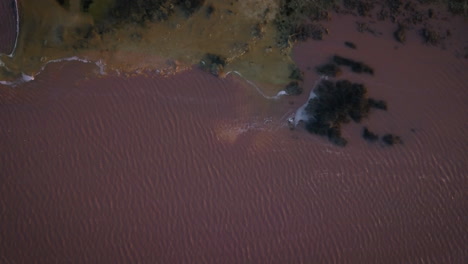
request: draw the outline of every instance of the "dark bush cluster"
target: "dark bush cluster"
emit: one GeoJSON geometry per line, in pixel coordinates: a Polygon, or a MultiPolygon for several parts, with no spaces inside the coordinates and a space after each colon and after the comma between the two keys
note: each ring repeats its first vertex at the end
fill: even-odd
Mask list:
{"type": "Polygon", "coordinates": [[[387,104],[386,102],[382,100],[378,100],[371,98],[369,98],[368,101],[369,107],[370,107],[383,110],[387,110],[387,104]]]}
{"type": "Polygon", "coordinates": [[[328,34],[328,30],[326,28],[319,24],[301,24],[297,26],[296,25],[295,29],[289,38],[293,41],[299,40],[300,41],[305,41],[310,38],[316,40],[322,40],[324,37],[324,35],[328,34]]]}
{"type": "Polygon", "coordinates": [[[426,27],[421,30],[421,34],[425,42],[432,45],[437,45],[439,42],[441,38],[439,34],[434,30],[430,28],[426,27]]]}
{"type": "Polygon", "coordinates": [[[403,142],[400,137],[392,134],[387,134],[382,137],[382,141],[388,145],[391,145],[389,146],[396,144],[402,144],[403,142]]]}
{"type": "Polygon", "coordinates": [[[394,33],[394,37],[398,42],[403,43],[406,41],[406,31],[405,27],[401,24],[399,24],[397,29],[394,33]]]}
{"type": "Polygon", "coordinates": [[[332,77],[335,77],[341,74],[341,70],[338,66],[345,66],[350,67],[353,72],[360,73],[367,73],[373,75],[375,71],[371,67],[361,62],[358,62],[335,54],[332,58],[332,63],[329,63],[316,67],[316,71],[320,74],[332,77]]]}
{"type": "Polygon", "coordinates": [[[342,73],[341,70],[336,64],[332,63],[328,63],[320,66],[317,66],[316,69],[317,73],[321,74],[322,75],[333,77],[337,77],[338,76],[342,73]]]}
{"type": "Polygon", "coordinates": [[[358,47],[352,42],[346,41],[344,42],[345,46],[346,46],[352,49],[356,49],[358,47]]]}
{"type": "Polygon", "coordinates": [[[291,65],[291,72],[288,78],[292,80],[303,81],[303,74],[297,66],[293,65],[292,67],[291,65]]]}
{"type": "Polygon", "coordinates": [[[362,118],[367,117],[369,110],[368,100],[366,99],[367,90],[362,84],[352,83],[346,80],[342,80],[335,82],[323,80],[314,91],[317,97],[310,99],[305,110],[310,118],[306,123],[306,128],[309,132],[328,137],[334,143],[343,147],[347,143],[345,139],[341,137],[341,125],[350,121],[360,122],[362,118]]]}
{"type": "Polygon", "coordinates": [[[303,89],[299,83],[298,81],[291,81],[285,88],[286,93],[289,95],[298,95],[302,94],[303,90],[303,89]]]}
{"type": "Polygon", "coordinates": [[[284,89],[288,95],[298,95],[302,94],[303,90],[302,86],[303,82],[303,74],[297,66],[292,64],[291,66],[290,64],[290,71],[289,79],[292,81],[288,83],[284,89]]]}
{"type": "Polygon", "coordinates": [[[278,34],[278,46],[282,48],[286,48],[290,46],[290,41],[303,40],[310,38],[317,39],[322,39],[327,30],[314,22],[322,20],[328,17],[328,10],[339,1],[331,0],[316,0],[312,1],[308,0],[279,0],[279,11],[274,21],[278,34]],[[315,23],[305,25],[304,21],[311,21],[315,23]]]}
{"type": "MultiPolygon", "coordinates": [[[[310,99],[305,109],[306,113],[308,114],[309,118],[305,125],[306,129],[312,133],[327,137],[333,143],[339,146],[345,146],[348,141],[341,136],[341,126],[346,123],[353,121],[359,123],[362,119],[367,117],[371,108],[375,108],[383,110],[387,109],[386,101],[367,98],[367,89],[364,85],[357,83],[353,83],[347,80],[340,80],[335,82],[328,80],[323,80],[314,91],[316,97],[310,99]]],[[[392,134],[388,134],[382,137],[383,142],[390,145],[402,143],[401,138],[392,134]]],[[[362,134],[363,138],[371,142],[375,142],[379,139],[378,135],[372,132],[365,126],[362,134]]]]}
{"type": "Polygon", "coordinates": [[[208,53],[204,56],[204,57],[202,61],[200,62],[200,66],[203,70],[207,71],[216,76],[219,76],[224,70],[224,68],[227,63],[227,59],[224,57],[219,55],[208,53]]]}
{"type": "Polygon", "coordinates": [[[350,67],[353,72],[360,73],[368,73],[372,75],[374,74],[374,70],[369,66],[361,62],[356,61],[336,55],[334,56],[333,57],[333,62],[341,66],[346,66],[350,67]]]}
{"type": "Polygon", "coordinates": [[[354,9],[357,10],[358,14],[361,16],[365,16],[369,15],[372,10],[374,9],[375,1],[369,0],[343,0],[343,3],[346,8],[354,10],[354,9]]]}
{"type": "MultiPolygon", "coordinates": [[[[129,22],[143,24],[147,21],[162,21],[166,20],[177,10],[181,10],[186,16],[190,16],[202,6],[204,5],[205,0],[116,0],[105,10],[101,10],[102,14],[98,17],[94,17],[97,19],[97,23],[106,26],[125,22],[129,22]]],[[[90,11],[95,0],[83,0],[81,3],[81,8],[84,13],[90,11]]],[[[66,1],[58,1],[61,2],[68,2],[66,1]]]]}
{"type": "Polygon", "coordinates": [[[372,132],[366,127],[363,128],[363,132],[362,134],[363,138],[371,142],[374,142],[378,140],[379,138],[380,137],[376,134],[372,132]]]}

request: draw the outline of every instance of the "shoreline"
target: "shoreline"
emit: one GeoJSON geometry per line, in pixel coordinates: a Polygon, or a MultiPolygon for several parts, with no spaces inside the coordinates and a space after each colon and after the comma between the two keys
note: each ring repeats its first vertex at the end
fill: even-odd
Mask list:
{"type": "MultiPolygon", "coordinates": [[[[387,148],[360,140],[360,127],[352,123],[342,132],[350,140],[346,148],[337,147],[322,138],[297,130],[291,131],[285,126],[287,115],[305,101],[307,94],[271,101],[264,98],[235,76],[222,79],[196,69],[165,78],[156,76],[112,76],[97,78],[89,73],[94,66],[75,62],[52,64],[34,81],[14,89],[0,89],[0,141],[4,147],[0,160],[5,177],[1,183],[0,203],[5,205],[0,228],[0,254],[10,262],[62,263],[72,259],[78,262],[116,263],[123,259],[127,262],[265,263],[270,261],[317,263],[328,261],[362,263],[462,263],[466,259],[465,244],[464,200],[466,162],[465,139],[467,129],[461,120],[467,120],[465,80],[453,71],[466,69],[445,57],[446,51],[434,52],[438,68],[432,62],[415,72],[407,70],[425,62],[407,59],[387,65],[373,63],[378,50],[365,50],[362,42],[356,41],[357,51],[350,50],[343,45],[341,37],[327,42],[306,42],[297,47],[298,64],[305,69],[304,85],[309,88],[317,78],[313,66],[336,48],[345,56],[358,55],[375,68],[376,74],[363,81],[374,81],[369,91],[374,96],[387,98],[389,112],[377,112],[368,122],[379,133],[389,129],[400,133],[406,142],[404,148],[387,148]]],[[[413,45],[386,55],[386,62],[397,54],[412,54],[413,45]]],[[[383,39],[374,40],[371,44],[382,44],[383,39]]],[[[344,33],[360,36],[343,28],[344,33]]]]}
{"type": "MultiPolygon", "coordinates": [[[[328,29],[322,25],[333,16],[341,13],[365,20],[373,20],[372,24],[360,22],[358,30],[376,34],[371,28],[373,23],[390,19],[396,25],[400,27],[394,34],[398,32],[404,39],[403,30],[411,32],[411,27],[425,25],[421,34],[434,45],[441,45],[437,42],[445,42],[445,38],[454,38],[447,33],[426,25],[427,21],[441,18],[446,20],[449,12],[433,10],[434,5],[421,4],[411,1],[405,4],[395,1],[400,6],[391,6],[390,3],[365,5],[359,1],[344,1],[344,5],[319,3],[305,4],[297,0],[297,5],[304,5],[302,9],[284,16],[286,8],[281,1],[267,1],[261,6],[267,10],[261,17],[260,10],[256,13],[241,15],[250,3],[254,4],[258,0],[253,0],[244,4],[229,8],[216,2],[204,2],[192,12],[190,16],[172,15],[167,21],[136,27],[121,23],[114,33],[95,33],[100,24],[86,13],[68,13],[55,2],[54,9],[57,13],[57,18],[43,23],[52,23],[50,27],[55,28],[54,23],[59,23],[59,29],[35,29],[45,38],[43,43],[25,44],[25,40],[20,40],[22,54],[16,59],[3,58],[4,70],[11,73],[3,73],[3,83],[18,83],[6,75],[13,74],[20,78],[39,74],[45,64],[65,58],[78,57],[88,61],[102,62],[117,73],[125,72],[130,75],[145,71],[170,71],[174,73],[181,69],[189,69],[203,61],[204,52],[217,54],[228,59],[221,64],[215,64],[219,69],[210,71],[216,75],[225,71],[240,71],[249,80],[286,86],[292,80],[290,75],[295,63],[291,59],[292,45],[311,38],[318,40],[327,38],[328,29]],[[241,24],[247,22],[249,26],[241,29],[248,34],[241,35],[239,29],[225,28],[226,32],[230,33],[233,37],[227,37],[222,34],[216,35],[211,41],[218,44],[223,48],[217,50],[205,39],[222,29],[211,28],[198,34],[195,29],[187,29],[186,20],[204,27],[210,23],[216,23],[235,18],[226,18],[224,13],[229,14],[234,12],[241,24]],[[193,52],[188,50],[182,53],[174,51],[187,49],[187,44],[176,46],[169,44],[179,38],[177,34],[187,35],[195,41],[198,51],[193,52]],[[156,44],[151,38],[156,32],[160,32],[165,40],[163,44],[156,44]],[[69,14],[75,22],[60,21],[69,14]],[[148,47],[156,45],[162,51],[152,52],[148,47]],[[60,23],[71,23],[65,30],[60,23]],[[85,38],[79,34],[84,31],[88,32],[85,38]],[[212,10],[206,18],[203,13],[212,10]],[[206,51],[202,51],[201,45],[206,45],[206,51]],[[30,60],[26,65],[22,60],[30,60]],[[40,60],[34,63],[38,56],[40,60]],[[68,50],[72,46],[74,51],[68,50]]],[[[42,19],[36,15],[28,15],[27,2],[22,4],[25,12],[22,16],[25,21],[23,35],[30,31],[31,22],[42,19]]],[[[468,57],[468,46],[457,49],[458,55],[468,57]]],[[[449,34],[457,36],[457,31],[449,34]]],[[[35,7],[40,13],[40,6],[35,7]]]]}
{"type": "MultiPolygon", "coordinates": [[[[296,67],[288,78],[289,84],[283,87],[269,83],[260,83],[249,78],[248,72],[240,72],[232,68],[225,58],[214,55],[203,60],[201,64],[187,65],[178,61],[159,58],[148,58],[142,57],[143,53],[138,54],[119,51],[109,57],[115,62],[122,61],[130,54],[144,66],[136,69],[132,72],[122,71],[107,59],[108,64],[104,64],[102,59],[95,63],[99,70],[98,76],[103,77],[107,74],[121,76],[148,76],[154,74],[166,76],[197,68],[204,70],[220,78],[224,78],[233,73],[237,74],[249,86],[256,91],[266,99],[276,99],[283,95],[290,98],[294,95],[299,95],[304,89],[306,94],[314,95],[314,89],[319,84],[315,80],[312,86],[303,80],[303,74],[307,71],[313,71],[322,59],[318,60],[314,66],[302,66],[300,61],[307,57],[295,58],[294,52],[302,43],[311,42],[316,43],[318,47],[323,47],[322,42],[329,42],[329,39],[341,39],[341,43],[333,43],[335,50],[345,50],[352,58],[360,60],[359,56],[353,55],[353,51],[358,55],[360,49],[377,48],[368,46],[359,39],[365,38],[371,43],[376,39],[384,39],[379,43],[385,43],[382,47],[385,52],[394,52],[409,46],[415,49],[415,53],[408,56],[416,55],[417,46],[439,50],[447,50],[454,56],[462,60],[468,57],[468,47],[459,46],[468,42],[463,32],[462,24],[466,23],[466,18],[457,17],[447,20],[448,13],[441,11],[433,11],[433,5],[417,6],[412,1],[398,7],[388,10],[386,5],[370,7],[364,11],[354,6],[334,6],[332,11],[318,17],[327,17],[326,21],[318,19],[321,27],[329,31],[327,36],[321,40],[317,40],[310,36],[296,41],[291,53],[296,67]],[[450,32],[450,35],[430,40],[424,35],[426,28],[433,28],[437,21],[439,31],[450,32]],[[353,38],[347,38],[339,28],[339,24],[347,24],[347,31],[360,32],[353,38]],[[163,68],[150,69],[156,60],[158,65],[167,65],[163,68]],[[462,55],[464,47],[467,54],[462,55]],[[427,11],[423,16],[422,10],[427,11]]],[[[330,123],[321,124],[312,130],[310,125],[316,121],[313,112],[305,113],[309,103],[314,96],[309,96],[307,100],[298,108],[288,121],[292,128],[297,127],[300,122],[313,131],[318,134],[328,136],[331,141],[340,142],[340,146],[346,144],[346,140],[341,137],[342,121],[346,128],[348,122],[346,118],[330,123]],[[323,133],[323,129],[330,130],[323,133]]],[[[335,80],[344,80],[348,78],[360,85],[370,83],[370,96],[372,96],[372,78],[356,76],[351,76],[349,71],[345,71],[344,75],[336,78],[326,77],[335,80]]],[[[51,63],[57,63],[74,60],[89,63],[94,63],[90,60],[75,56],[66,58],[47,61],[40,69],[39,74],[51,63]]],[[[19,80],[11,81],[0,81],[2,85],[17,86],[35,79],[35,76],[23,74],[19,80]]],[[[360,118],[357,122],[363,124],[363,138],[374,140],[376,136],[360,118]]],[[[352,110],[363,111],[361,115],[365,118],[371,118],[375,111],[369,117],[366,110],[352,110]]],[[[340,54],[332,50],[323,52],[328,56],[340,54]]],[[[376,101],[385,104],[387,98],[383,97],[376,101]]],[[[323,80],[324,75],[316,75],[316,80],[323,80]]],[[[393,136],[397,143],[402,141],[398,136],[393,136]]],[[[380,62],[371,58],[372,64],[380,62]]],[[[375,73],[382,74],[382,67],[375,73]]],[[[392,135],[387,132],[382,138],[392,135]]],[[[321,100],[315,96],[314,101],[321,100]]],[[[388,141],[391,146],[393,141],[388,141]]],[[[434,31],[437,36],[441,35],[434,31]]]]}

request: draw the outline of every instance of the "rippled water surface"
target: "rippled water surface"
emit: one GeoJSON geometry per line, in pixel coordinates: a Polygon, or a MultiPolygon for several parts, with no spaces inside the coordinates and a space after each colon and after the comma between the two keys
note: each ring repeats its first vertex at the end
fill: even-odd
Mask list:
{"type": "MultiPolygon", "coordinates": [[[[452,50],[415,44],[395,45],[389,34],[379,38],[354,32],[349,18],[337,16],[328,26],[333,33],[325,42],[306,42],[295,47],[294,58],[303,71],[307,93],[319,77],[312,69],[335,53],[361,59],[375,68],[375,76],[362,76],[344,72],[344,77],[365,83],[369,88],[369,95],[388,101],[389,112],[377,111],[362,124],[348,124],[342,134],[351,142],[344,148],[331,145],[326,139],[306,133],[302,127],[290,130],[286,122],[305,101],[308,95],[267,99],[257,92],[256,88],[237,75],[218,78],[196,69],[168,77],[153,75],[126,77],[115,74],[99,75],[99,69],[92,64],[68,62],[50,64],[35,80],[16,87],[0,86],[0,263],[328,263],[463,263],[467,258],[467,141],[468,61],[455,57],[452,50]],[[368,143],[360,138],[362,125],[367,125],[380,134],[391,132],[402,136],[404,144],[391,147],[368,143]],[[344,40],[356,42],[357,50],[348,49],[342,44],[344,40]]],[[[265,89],[266,96],[274,96],[277,91],[265,89]]]]}

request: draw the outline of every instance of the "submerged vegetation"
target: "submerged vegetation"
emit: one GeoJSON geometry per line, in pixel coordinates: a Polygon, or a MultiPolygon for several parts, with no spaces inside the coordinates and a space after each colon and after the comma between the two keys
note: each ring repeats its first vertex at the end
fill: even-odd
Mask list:
{"type": "Polygon", "coordinates": [[[341,75],[342,72],[340,68],[336,64],[332,63],[329,63],[316,67],[316,71],[321,75],[323,75],[332,77],[336,77],[340,75],[341,75]]]}
{"type": "Polygon", "coordinates": [[[356,43],[355,45],[353,42],[345,41],[344,43],[346,47],[353,49],[357,49],[356,43]]]}
{"type": "MultiPolygon", "coordinates": [[[[388,108],[386,101],[368,97],[368,90],[366,86],[360,83],[354,83],[347,80],[340,80],[334,81],[326,79],[321,81],[313,91],[314,95],[310,98],[305,107],[305,113],[308,117],[305,123],[305,128],[311,133],[326,137],[333,143],[339,146],[346,146],[347,140],[342,137],[341,131],[342,125],[352,121],[359,123],[365,118],[367,118],[372,108],[386,111],[388,108]]],[[[334,55],[329,63],[316,67],[317,73],[329,77],[336,77],[341,74],[341,70],[339,66],[349,66],[354,73],[366,73],[373,74],[374,70],[366,64],[342,57],[338,55],[334,55]]],[[[381,138],[385,144],[392,145],[402,143],[401,137],[392,134],[388,134],[381,138]]],[[[367,127],[363,127],[362,137],[369,142],[376,142],[379,138],[378,134],[371,132],[367,127]]]]}
{"type": "Polygon", "coordinates": [[[364,127],[363,130],[362,137],[367,140],[371,142],[374,142],[378,140],[379,138],[380,137],[376,134],[372,132],[366,127],[364,127]]]}
{"type": "Polygon", "coordinates": [[[392,146],[390,145],[398,144],[402,144],[403,142],[400,137],[392,134],[386,134],[382,137],[382,141],[386,144],[392,146]]]}
{"type": "Polygon", "coordinates": [[[335,81],[323,80],[314,91],[317,96],[309,100],[305,110],[310,117],[306,124],[306,128],[309,132],[328,137],[330,141],[340,146],[345,146],[348,141],[341,136],[341,127],[343,123],[348,123],[352,120],[355,122],[359,122],[368,115],[370,109],[367,97],[367,88],[363,85],[345,80],[335,81]]]}
{"type": "Polygon", "coordinates": [[[351,59],[345,58],[341,56],[337,55],[333,55],[333,62],[341,66],[346,66],[350,67],[353,72],[358,73],[367,73],[372,75],[374,74],[374,70],[369,66],[361,62],[355,61],[351,59]]]}
{"type": "MultiPolygon", "coordinates": [[[[311,98],[306,105],[305,112],[309,117],[305,124],[305,128],[311,133],[326,137],[333,143],[339,146],[345,146],[347,141],[342,135],[341,130],[343,125],[352,121],[359,123],[365,118],[367,118],[372,108],[383,110],[387,110],[387,105],[385,101],[371,98],[367,96],[368,91],[367,87],[359,83],[353,83],[347,80],[329,81],[331,80],[322,80],[314,90],[316,96],[311,98]]],[[[402,144],[401,137],[391,134],[387,134],[382,137],[382,141],[387,145],[402,144]]],[[[363,127],[362,137],[369,142],[376,142],[379,138],[378,134],[371,132],[367,127],[363,127]]]]}

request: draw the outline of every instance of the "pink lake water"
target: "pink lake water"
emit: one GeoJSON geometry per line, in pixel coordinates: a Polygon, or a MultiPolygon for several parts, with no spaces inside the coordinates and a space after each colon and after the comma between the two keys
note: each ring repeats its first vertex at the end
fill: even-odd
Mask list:
{"type": "Polygon", "coordinates": [[[390,35],[377,38],[355,32],[346,17],[337,17],[328,25],[332,34],[324,41],[302,43],[295,48],[295,59],[305,74],[305,94],[299,97],[282,97],[277,100],[264,99],[248,82],[232,75],[221,79],[195,69],[171,77],[145,76],[127,78],[111,75],[97,78],[94,65],[74,62],[51,64],[33,81],[14,88],[0,85],[0,263],[330,263],[464,263],[468,257],[467,214],[467,103],[468,64],[466,59],[456,58],[450,51],[410,42],[395,49],[390,35]],[[287,120],[305,100],[317,77],[312,68],[324,62],[334,53],[362,60],[376,69],[376,76],[363,76],[345,72],[344,77],[368,84],[370,96],[387,100],[389,112],[376,111],[362,124],[348,124],[342,134],[350,141],[346,148],[335,147],[324,138],[308,134],[300,127],[292,131],[287,127],[287,120]],[[403,138],[405,144],[392,147],[368,143],[359,137],[364,124],[380,134],[394,132],[403,138]],[[343,45],[343,41],[353,41],[359,48],[353,51],[343,45]]]}

